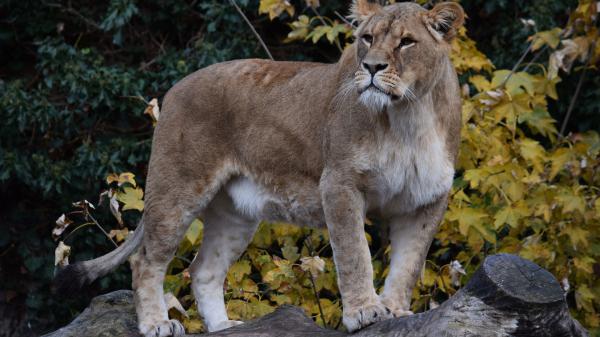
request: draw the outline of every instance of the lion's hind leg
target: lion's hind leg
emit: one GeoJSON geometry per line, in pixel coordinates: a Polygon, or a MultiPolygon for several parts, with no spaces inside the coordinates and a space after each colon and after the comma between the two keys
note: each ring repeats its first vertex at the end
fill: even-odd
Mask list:
{"type": "Polygon", "coordinates": [[[130,262],[132,270],[132,284],[135,291],[135,302],[140,332],[146,337],[180,336],[186,334],[182,324],[176,320],[169,320],[166,306],[164,300],[163,283],[168,265],[172,259],[190,221],[185,217],[180,207],[160,207],[160,209],[146,209],[143,219],[145,231],[142,245],[136,254],[132,255],[130,262]]]}
{"type": "MultiPolygon", "coordinates": [[[[139,330],[146,337],[181,336],[186,334],[182,324],[176,320],[169,320],[167,308],[164,299],[163,283],[167,268],[175,253],[187,229],[202,208],[207,205],[214,196],[214,188],[208,188],[191,190],[192,184],[183,185],[170,182],[166,180],[154,180],[148,184],[145,209],[142,220],[144,224],[144,237],[140,248],[130,259],[132,270],[132,284],[135,291],[135,301],[139,330]]],[[[206,186],[218,185],[217,182],[210,184],[202,184],[206,186]]]]}
{"type": "Polygon", "coordinates": [[[223,284],[230,266],[239,258],[250,242],[258,225],[258,221],[243,216],[236,211],[231,200],[225,193],[220,192],[203,213],[204,227],[203,241],[199,251],[190,268],[192,280],[192,288],[197,301],[199,311],[203,317],[209,331],[217,331],[242,323],[228,319],[224,301],[223,284]]]}

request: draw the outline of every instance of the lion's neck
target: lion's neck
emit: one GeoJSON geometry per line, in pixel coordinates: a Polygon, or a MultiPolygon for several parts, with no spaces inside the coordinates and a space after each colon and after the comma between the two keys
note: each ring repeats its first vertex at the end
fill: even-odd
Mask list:
{"type": "Polygon", "coordinates": [[[435,127],[435,114],[432,96],[429,92],[415,101],[407,101],[386,109],[382,113],[387,121],[390,133],[399,140],[404,142],[413,139],[421,137],[435,127]]]}

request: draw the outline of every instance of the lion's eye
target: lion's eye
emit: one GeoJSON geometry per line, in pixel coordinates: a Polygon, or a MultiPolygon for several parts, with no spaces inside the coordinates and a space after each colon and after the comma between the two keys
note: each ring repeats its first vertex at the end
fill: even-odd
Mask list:
{"type": "Polygon", "coordinates": [[[402,38],[400,42],[398,47],[401,48],[403,48],[411,46],[415,44],[417,42],[411,38],[405,37],[407,38],[402,38]]]}
{"type": "Polygon", "coordinates": [[[373,41],[373,36],[368,34],[364,34],[363,36],[362,34],[362,38],[367,44],[371,44],[373,41]]]}

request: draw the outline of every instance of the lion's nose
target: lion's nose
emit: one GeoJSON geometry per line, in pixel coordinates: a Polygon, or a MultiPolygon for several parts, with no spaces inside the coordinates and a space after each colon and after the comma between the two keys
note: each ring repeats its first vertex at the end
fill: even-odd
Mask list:
{"type": "Polygon", "coordinates": [[[376,64],[372,64],[365,62],[363,62],[363,67],[371,73],[371,75],[375,75],[378,72],[384,70],[388,67],[388,64],[384,64],[380,63],[376,64]]]}

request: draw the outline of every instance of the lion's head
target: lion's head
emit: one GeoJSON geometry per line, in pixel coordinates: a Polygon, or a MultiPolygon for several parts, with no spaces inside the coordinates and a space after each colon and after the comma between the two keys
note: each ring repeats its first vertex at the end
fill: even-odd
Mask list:
{"type": "Polygon", "coordinates": [[[355,74],[355,81],[362,103],[378,110],[404,100],[415,100],[430,91],[448,65],[449,44],[464,21],[464,13],[460,5],[452,2],[438,3],[432,10],[427,10],[417,4],[409,2],[399,3],[384,6],[364,0],[354,0],[351,15],[360,25],[356,30],[358,69],[355,74]]]}

